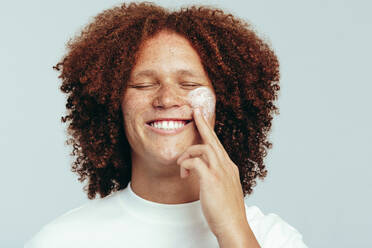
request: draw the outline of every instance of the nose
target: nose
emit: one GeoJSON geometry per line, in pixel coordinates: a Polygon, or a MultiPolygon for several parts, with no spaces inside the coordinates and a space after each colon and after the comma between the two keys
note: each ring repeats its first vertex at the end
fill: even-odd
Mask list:
{"type": "Polygon", "coordinates": [[[176,88],[176,86],[167,84],[163,84],[157,91],[153,101],[153,106],[156,108],[163,108],[165,109],[175,107],[180,107],[185,102],[181,94],[176,88]]]}

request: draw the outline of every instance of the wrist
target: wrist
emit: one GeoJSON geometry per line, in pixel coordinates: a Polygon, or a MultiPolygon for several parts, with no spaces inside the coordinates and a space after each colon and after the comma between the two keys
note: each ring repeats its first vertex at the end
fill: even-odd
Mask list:
{"type": "Polygon", "coordinates": [[[233,229],[230,228],[229,230],[222,232],[218,235],[216,236],[218,241],[219,245],[220,248],[232,248],[230,247],[239,248],[260,248],[260,246],[254,235],[254,234],[249,225],[248,222],[246,222],[233,229]]]}

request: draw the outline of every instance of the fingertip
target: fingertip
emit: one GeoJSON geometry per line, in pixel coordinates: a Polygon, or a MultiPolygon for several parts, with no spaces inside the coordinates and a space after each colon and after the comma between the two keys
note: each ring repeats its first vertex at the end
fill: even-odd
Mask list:
{"type": "Polygon", "coordinates": [[[203,112],[202,107],[196,107],[194,113],[195,111],[195,116],[197,116],[196,119],[197,117],[200,121],[200,118],[204,119],[204,115],[203,112]]]}
{"type": "Polygon", "coordinates": [[[176,162],[178,165],[181,165],[182,162],[185,158],[185,153],[184,153],[182,154],[178,157],[178,158],[176,162]]]}
{"type": "Polygon", "coordinates": [[[177,159],[176,163],[179,165],[180,165],[181,160],[181,156],[177,159]]]}
{"type": "Polygon", "coordinates": [[[201,113],[200,108],[201,107],[197,107],[194,109],[194,113],[197,115],[200,115],[200,111],[201,113]]]}
{"type": "Polygon", "coordinates": [[[188,169],[182,168],[181,167],[180,176],[181,178],[185,178],[189,176],[189,172],[190,173],[188,169]]]}

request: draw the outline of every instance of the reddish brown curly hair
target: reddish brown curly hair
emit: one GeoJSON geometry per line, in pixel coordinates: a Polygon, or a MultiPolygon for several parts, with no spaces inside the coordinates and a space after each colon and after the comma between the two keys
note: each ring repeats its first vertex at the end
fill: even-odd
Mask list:
{"type": "Polygon", "coordinates": [[[125,135],[123,125],[123,118],[120,106],[127,81],[136,58],[136,53],[141,43],[157,34],[161,29],[168,29],[188,39],[201,58],[202,64],[213,84],[216,95],[216,115],[215,132],[232,160],[238,167],[244,196],[252,193],[258,176],[262,181],[267,175],[263,159],[272,145],[267,139],[274,113],[279,114],[278,108],[273,103],[279,91],[279,61],[270,46],[257,36],[249,23],[217,8],[204,6],[195,6],[184,7],[177,11],[171,11],[150,2],[123,4],[104,11],[100,14],[76,36],[67,43],[68,53],[53,68],[61,72],[59,76],[62,80],[61,90],[68,95],[66,107],[67,115],[61,118],[63,123],[69,122],[67,144],[73,147],[71,155],[76,157],[70,170],[80,175],[78,180],[83,183],[88,177],[89,181],[84,190],[90,199],[95,198],[98,192],[102,198],[126,187],[131,179],[131,162],[130,147],[125,135]]]}

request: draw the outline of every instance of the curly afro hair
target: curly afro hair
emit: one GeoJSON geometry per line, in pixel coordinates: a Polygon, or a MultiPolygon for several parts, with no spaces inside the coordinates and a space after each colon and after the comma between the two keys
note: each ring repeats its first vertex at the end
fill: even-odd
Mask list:
{"type": "Polygon", "coordinates": [[[66,116],[62,117],[63,124],[69,121],[67,145],[72,145],[72,156],[77,156],[71,167],[71,171],[79,174],[79,182],[90,179],[83,189],[91,200],[99,193],[101,198],[126,187],[131,179],[131,162],[130,147],[124,132],[122,112],[120,108],[124,90],[141,43],[164,29],[170,30],[188,39],[201,58],[202,64],[215,89],[216,97],[216,115],[215,132],[232,160],[238,167],[244,196],[252,193],[258,176],[262,181],[267,175],[263,159],[272,145],[267,139],[274,113],[279,115],[279,110],[273,103],[279,91],[279,61],[270,46],[254,32],[250,24],[218,8],[205,6],[195,6],[183,7],[177,11],[171,11],[150,2],[124,4],[105,10],[99,14],[73,38],[68,41],[66,54],[53,68],[61,73],[58,77],[62,79],[61,91],[67,94],[66,116]]]}

